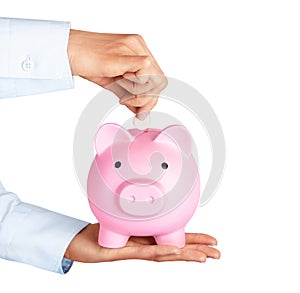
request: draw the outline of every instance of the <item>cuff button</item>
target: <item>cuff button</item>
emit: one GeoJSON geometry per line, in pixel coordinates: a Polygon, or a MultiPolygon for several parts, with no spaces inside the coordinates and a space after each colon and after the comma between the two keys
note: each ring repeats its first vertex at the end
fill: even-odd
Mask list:
{"type": "Polygon", "coordinates": [[[27,72],[31,71],[34,67],[34,63],[31,59],[30,61],[30,58],[28,58],[22,62],[22,69],[27,72]]]}

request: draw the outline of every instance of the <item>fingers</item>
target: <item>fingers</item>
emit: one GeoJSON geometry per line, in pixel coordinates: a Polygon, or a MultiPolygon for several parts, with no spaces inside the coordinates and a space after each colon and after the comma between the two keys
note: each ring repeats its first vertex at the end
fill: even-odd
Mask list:
{"type": "Polygon", "coordinates": [[[147,82],[148,78],[145,74],[144,76],[139,76],[137,75],[133,72],[128,72],[124,74],[123,77],[128,80],[136,83],[143,84],[147,82]]]}
{"type": "Polygon", "coordinates": [[[186,244],[184,248],[180,250],[180,254],[172,255],[165,255],[157,258],[156,261],[181,261],[179,260],[188,261],[205,262],[207,258],[219,259],[221,255],[219,250],[209,245],[217,245],[217,240],[213,237],[209,235],[205,234],[195,233],[186,233],[186,244]]]}
{"type": "Polygon", "coordinates": [[[211,247],[207,245],[203,245],[191,244],[192,245],[187,245],[186,244],[185,249],[192,250],[197,250],[202,252],[205,253],[206,256],[210,258],[219,259],[221,255],[220,251],[217,249],[213,247],[211,247]]]}
{"type": "MultiPolygon", "coordinates": [[[[146,113],[150,112],[157,103],[160,92],[166,87],[167,83],[167,79],[164,77],[155,77],[151,76],[146,83],[142,84],[127,80],[123,79],[119,79],[112,83],[105,86],[105,88],[111,91],[118,96],[121,105],[126,105],[133,113],[137,114],[137,118],[146,117],[141,113],[146,113]]],[[[133,77],[131,74],[130,78],[133,80],[137,80],[137,76],[133,77]]],[[[141,82],[140,80],[137,82],[141,82]]]]}
{"type": "Polygon", "coordinates": [[[120,104],[124,105],[135,114],[137,114],[137,118],[142,120],[144,119],[141,119],[146,117],[145,113],[147,113],[154,107],[157,102],[157,97],[154,97],[150,95],[148,96],[138,97],[140,96],[134,96],[123,88],[117,83],[113,83],[111,84],[106,86],[105,88],[111,91],[119,97],[119,100],[120,104]]]}
{"type": "Polygon", "coordinates": [[[211,258],[218,259],[220,258],[220,253],[216,248],[210,247],[206,245],[197,245],[193,244],[195,245],[187,245],[182,249],[181,249],[179,254],[171,255],[166,255],[160,256],[155,259],[157,261],[188,261],[205,262],[207,258],[211,258]]]}
{"type": "MultiPolygon", "coordinates": [[[[163,73],[157,62],[151,52],[147,46],[145,41],[142,36],[138,35],[135,35],[135,44],[134,48],[132,48],[133,51],[140,55],[148,55],[151,62],[152,68],[155,69],[155,72],[151,74],[158,75],[163,75],[163,73]]],[[[140,75],[144,75],[145,73],[140,73],[142,74],[140,75]]],[[[150,73],[149,71],[148,74],[150,73]]],[[[147,73],[146,71],[146,75],[147,73]]]]}
{"type": "Polygon", "coordinates": [[[139,256],[139,258],[144,259],[150,260],[154,260],[158,258],[159,257],[167,255],[176,255],[180,254],[180,249],[174,246],[166,245],[152,245],[148,246],[136,247],[136,252],[139,256]]]}
{"type": "Polygon", "coordinates": [[[125,106],[131,111],[136,114],[138,110],[138,108],[133,106],[127,105],[125,106]]]}
{"type": "Polygon", "coordinates": [[[151,110],[152,110],[157,103],[158,101],[158,97],[155,97],[145,105],[143,107],[137,108],[136,117],[141,120],[147,119],[146,118],[151,110]]]}
{"type": "Polygon", "coordinates": [[[207,257],[205,253],[199,250],[187,249],[182,249],[179,254],[173,255],[165,255],[157,257],[155,260],[160,262],[161,261],[190,261],[201,262],[205,262],[207,257]]]}
{"type": "Polygon", "coordinates": [[[193,244],[187,245],[181,249],[173,246],[163,245],[151,245],[149,239],[145,239],[145,242],[137,243],[135,238],[133,241],[132,245],[119,249],[108,249],[106,254],[106,258],[108,261],[128,259],[139,259],[155,261],[188,261],[205,262],[207,258],[220,259],[220,252],[216,248],[205,245],[193,244]]]}
{"type": "MultiPolygon", "coordinates": [[[[123,88],[134,95],[140,95],[151,90],[155,87],[156,87],[155,83],[151,80],[149,80],[143,83],[140,83],[140,81],[136,76],[135,80],[136,79],[135,81],[124,78],[117,81],[118,84],[123,88]]],[[[146,76],[145,79],[147,78],[146,76]]]]}
{"type": "MultiPolygon", "coordinates": [[[[113,82],[113,83],[106,85],[105,88],[109,90],[115,94],[119,99],[121,104],[122,104],[122,102],[130,99],[134,97],[132,94],[120,86],[117,82],[113,82]]],[[[129,105],[132,106],[134,105],[129,105]]]]}
{"type": "Polygon", "coordinates": [[[152,93],[154,95],[159,95],[159,94],[167,85],[167,79],[165,76],[161,75],[138,75],[132,74],[128,76],[121,79],[116,82],[123,88],[134,95],[140,95],[148,93],[152,93]]]}
{"type": "Polygon", "coordinates": [[[147,117],[149,113],[154,107],[157,103],[158,101],[158,97],[156,96],[145,96],[141,97],[137,97],[139,98],[134,97],[125,101],[120,102],[120,103],[125,105],[134,113],[135,113],[137,118],[141,120],[143,120],[147,117]]]}
{"type": "MultiPolygon", "coordinates": [[[[117,69],[111,71],[114,73],[124,77],[122,79],[118,79],[116,82],[119,86],[118,90],[113,91],[120,99],[120,103],[127,106],[132,111],[137,114],[137,118],[139,118],[146,115],[141,115],[142,112],[149,112],[157,104],[157,98],[162,90],[167,86],[167,79],[164,75],[153,56],[147,47],[142,37],[136,35],[132,36],[128,36],[126,40],[127,44],[131,44],[127,47],[131,50],[131,56],[123,56],[114,62],[119,63],[123,64],[117,69]],[[137,58],[140,60],[134,60],[135,57],[146,57],[145,59],[137,58]],[[120,70],[117,73],[116,70],[120,70]]],[[[112,86],[116,89],[116,85],[112,86]]]]}
{"type": "Polygon", "coordinates": [[[173,256],[180,253],[180,249],[174,246],[164,245],[138,245],[136,246],[128,246],[123,248],[117,249],[110,249],[106,252],[107,258],[107,260],[111,261],[114,260],[137,259],[151,260],[155,260],[163,256],[169,255],[173,255],[173,256]]]}
{"type": "Polygon", "coordinates": [[[186,243],[189,244],[202,244],[213,245],[217,245],[217,240],[213,237],[209,235],[200,233],[186,233],[186,243]]]}
{"type": "MultiPolygon", "coordinates": [[[[143,95],[141,96],[144,97],[152,97],[152,99],[148,102],[145,103],[138,108],[137,113],[137,118],[144,117],[146,116],[141,114],[143,113],[147,113],[151,111],[157,103],[160,92],[167,86],[167,80],[164,76],[160,81],[156,81],[157,86],[156,88],[149,91],[143,95]]],[[[159,77],[155,76],[152,76],[153,79],[159,80],[159,77]]]]}
{"type": "MultiPolygon", "coordinates": [[[[124,89],[128,93],[132,93],[131,97],[130,94],[125,97],[124,96],[120,99],[120,103],[125,105],[131,109],[132,109],[135,114],[137,114],[137,118],[141,119],[147,115],[141,113],[147,113],[151,111],[158,102],[158,97],[160,93],[167,85],[167,79],[163,76],[149,76],[147,81],[143,84],[123,79],[117,81],[117,84],[124,89]]],[[[131,80],[136,79],[131,76],[131,80]]],[[[138,81],[143,83],[144,81],[138,81]]]]}
{"type": "Polygon", "coordinates": [[[104,67],[105,65],[110,68],[109,72],[109,76],[106,77],[112,77],[121,76],[125,74],[127,72],[137,72],[145,68],[150,66],[150,61],[148,56],[134,55],[136,56],[119,55],[121,56],[110,56],[106,57],[104,67]]]}
{"type": "Polygon", "coordinates": [[[134,96],[130,95],[129,97],[127,96],[128,97],[122,96],[124,97],[120,99],[120,104],[133,107],[138,107],[136,108],[142,107],[149,103],[150,102],[157,97],[155,96],[150,95],[134,96]]]}

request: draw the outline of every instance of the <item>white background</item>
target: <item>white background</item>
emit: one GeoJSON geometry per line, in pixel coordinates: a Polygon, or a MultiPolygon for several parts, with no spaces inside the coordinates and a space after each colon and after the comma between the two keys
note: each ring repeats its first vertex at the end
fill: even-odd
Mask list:
{"type": "MultiPolygon", "coordinates": [[[[11,0],[1,4],[1,16],[65,20],[72,21],[72,28],[103,32],[138,33],[142,35],[166,74],[181,79],[198,89],[209,101],[214,108],[223,126],[227,147],[227,164],[223,181],[215,197],[204,208],[199,208],[186,230],[209,233],[217,238],[222,255],[221,260],[208,260],[206,264],[178,262],[174,263],[157,263],[135,260],[110,263],[90,264],[75,263],[68,275],[62,276],[21,264],[0,260],[0,290],[31,292],[96,292],[178,292],[182,291],[211,292],[251,292],[256,291],[299,292],[299,245],[300,147],[299,131],[300,65],[300,9],[298,1],[232,1],[80,1],[31,1],[19,1],[11,0]]],[[[76,78],[76,89],[62,92],[0,101],[0,177],[6,188],[18,194],[22,200],[89,221],[95,221],[77,183],[73,170],[72,155],[72,143],[74,131],[79,116],[86,104],[100,91],[97,86],[76,78]]]]}

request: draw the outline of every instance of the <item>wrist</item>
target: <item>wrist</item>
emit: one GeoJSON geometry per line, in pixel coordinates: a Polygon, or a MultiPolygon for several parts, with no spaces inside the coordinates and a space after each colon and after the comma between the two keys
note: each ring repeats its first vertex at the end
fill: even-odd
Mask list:
{"type": "Polygon", "coordinates": [[[76,55],[77,55],[81,45],[81,40],[79,36],[79,31],[71,29],[70,28],[69,37],[67,51],[70,66],[73,77],[75,75],[79,75],[77,68],[79,66],[76,66],[77,61],[76,55]]]}

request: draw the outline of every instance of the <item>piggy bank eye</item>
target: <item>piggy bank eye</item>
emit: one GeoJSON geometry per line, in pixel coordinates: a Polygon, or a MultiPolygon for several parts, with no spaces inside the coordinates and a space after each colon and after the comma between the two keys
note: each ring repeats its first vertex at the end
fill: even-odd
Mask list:
{"type": "Polygon", "coordinates": [[[118,161],[117,162],[116,161],[114,165],[115,167],[116,168],[120,168],[121,167],[121,163],[122,162],[118,161]]]}
{"type": "Polygon", "coordinates": [[[161,165],[162,169],[168,169],[168,164],[165,162],[164,161],[161,165]]]}

